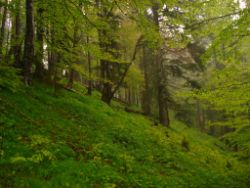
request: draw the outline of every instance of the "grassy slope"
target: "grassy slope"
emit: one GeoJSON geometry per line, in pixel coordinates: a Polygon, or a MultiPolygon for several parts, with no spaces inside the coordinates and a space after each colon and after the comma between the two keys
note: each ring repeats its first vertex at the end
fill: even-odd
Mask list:
{"type": "Polygon", "coordinates": [[[249,174],[245,165],[235,160],[222,143],[211,137],[188,128],[176,121],[170,130],[163,127],[153,127],[151,121],[141,116],[126,113],[119,108],[111,108],[94,97],[83,96],[63,90],[59,97],[53,97],[51,88],[40,85],[25,91],[12,94],[6,91],[0,93],[0,132],[2,145],[0,167],[0,187],[120,187],[168,187],[172,188],[185,187],[200,187],[225,188],[233,187],[245,188],[249,182],[249,174]]]}

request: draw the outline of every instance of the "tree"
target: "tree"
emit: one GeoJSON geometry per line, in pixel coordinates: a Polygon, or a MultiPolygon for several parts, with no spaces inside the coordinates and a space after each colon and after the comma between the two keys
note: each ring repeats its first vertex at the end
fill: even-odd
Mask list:
{"type": "Polygon", "coordinates": [[[0,38],[0,62],[3,58],[3,51],[5,36],[6,25],[7,13],[8,0],[5,0],[5,2],[3,10],[3,14],[1,22],[0,38]]]}
{"type": "Polygon", "coordinates": [[[44,11],[45,11],[43,7],[44,5],[44,1],[42,0],[37,3],[36,22],[36,32],[37,30],[36,37],[36,41],[37,47],[35,51],[35,62],[36,66],[34,75],[35,75],[36,78],[41,79],[43,78],[44,74],[44,67],[43,63],[44,57],[44,40],[45,30],[44,19],[45,19],[43,15],[44,15],[44,11]]]}
{"type": "Polygon", "coordinates": [[[18,68],[22,68],[23,66],[21,61],[22,51],[22,42],[21,33],[22,35],[21,26],[21,0],[15,0],[14,3],[15,8],[14,15],[14,33],[12,39],[13,39],[12,43],[13,47],[14,65],[14,66],[18,68]]]}
{"type": "MultiPolygon", "coordinates": [[[[160,45],[159,48],[157,51],[155,62],[157,67],[157,72],[158,72],[157,76],[158,86],[157,85],[158,91],[158,98],[159,116],[159,120],[162,125],[169,126],[170,124],[169,114],[168,109],[168,92],[166,88],[166,82],[164,69],[163,62],[161,58],[162,57],[162,53],[161,51],[162,47],[160,45]]],[[[158,31],[160,32],[160,28],[159,15],[158,11],[160,10],[159,4],[154,4],[154,5],[152,8],[154,22],[156,26],[158,31]]]]}
{"type": "Polygon", "coordinates": [[[31,71],[32,65],[34,62],[34,21],[33,4],[33,0],[26,0],[26,27],[25,36],[24,55],[23,59],[24,65],[24,81],[26,85],[32,84],[31,83],[31,71]]]}

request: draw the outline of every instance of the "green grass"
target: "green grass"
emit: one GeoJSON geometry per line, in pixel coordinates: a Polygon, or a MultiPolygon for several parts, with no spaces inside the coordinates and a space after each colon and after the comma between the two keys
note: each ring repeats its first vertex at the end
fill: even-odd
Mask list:
{"type": "Polygon", "coordinates": [[[238,161],[223,143],[214,138],[189,128],[178,122],[174,122],[170,130],[160,126],[154,127],[153,122],[142,116],[124,112],[121,107],[117,104],[112,108],[100,101],[97,96],[93,97],[85,96],[62,90],[58,96],[54,96],[52,88],[41,84],[25,90],[14,93],[6,91],[0,91],[0,130],[1,136],[0,187],[47,187],[84,187],[88,188],[95,187],[105,187],[109,188],[116,187],[126,187],[199,188],[247,188],[250,183],[248,165],[238,161]]]}

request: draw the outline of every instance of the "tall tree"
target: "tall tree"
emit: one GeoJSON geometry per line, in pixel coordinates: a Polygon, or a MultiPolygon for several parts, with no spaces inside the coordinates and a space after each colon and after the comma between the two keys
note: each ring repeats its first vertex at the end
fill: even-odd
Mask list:
{"type": "Polygon", "coordinates": [[[12,38],[13,40],[12,45],[13,43],[13,48],[14,62],[14,66],[20,68],[23,66],[21,62],[22,44],[21,31],[21,0],[15,0],[14,4],[15,8],[14,17],[14,34],[12,38]]]}
{"type": "MultiPolygon", "coordinates": [[[[91,57],[90,50],[88,50],[87,53],[88,69],[88,95],[91,95],[92,93],[93,86],[92,81],[92,66],[91,57]]],[[[89,35],[88,37],[87,35],[86,40],[87,45],[89,45],[90,41],[89,40],[89,35]]]]}
{"type": "MultiPolygon", "coordinates": [[[[168,110],[168,97],[169,95],[166,86],[166,78],[165,71],[162,58],[162,50],[161,52],[162,46],[159,46],[158,50],[157,51],[155,59],[155,63],[157,67],[157,81],[158,87],[157,85],[158,94],[157,98],[159,110],[159,119],[160,123],[166,126],[169,126],[170,124],[169,114],[168,110]]],[[[152,8],[154,22],[156,26],[159,33],[160,33],[160,26],[159,17],[160,6],[158,3],[154,3],[154,5],[152,8]]]]}
{"type": "Polygon", "coordinates": [[[0,60],[4,59],[3,58],[2,55],[3,57],[3,51],[4,43],[5,35],[6,27],[7,13],[8,9],[7,8],[8,4],[8,0],[5,0],[5,2],[3,10],[3,14],[1,22],[0,38],[0,60]]]}
{"type": "Polygon", "coordinates": [[[35,18],[36,24],[36,41],[37,47],[35,51],[35,62],[36,66],[35,71],[35,77],[41,80],[44,75],[44,67],[43,63],[44,57],[44,38],[45,30],[44,19],[45,19],[43,15],[44,15],[44,1],[42,0],[37,3],[37,7],[36,20],[35,18]]]}
{"type": "Polygon", "coordinates": [[[150,87],[150,74],[151,74],[150,70],[151,66],[150,63],[153,63],[149,60],[152,59],[152,54],[150,53],[150,49],[147,48],[149,47],[144,46],[143,49],[143,55],[142,64],[144,76],[144,82],[145,80],[144,86],[142,100],[142,105],[144,114],[149,115],[151,115],[152,112],[151,111],[152,93],[150,87]]]}
{"type": "Polygon", "coordinates": [[[26,85],[32,84],[31,83],[31,73],[32,65],[34,62],[34,22],[33,4],[33,0],[26,0],[26,27],[25,36],[24,55],[23,59],[24,65],[24,81],[26,85]]]}

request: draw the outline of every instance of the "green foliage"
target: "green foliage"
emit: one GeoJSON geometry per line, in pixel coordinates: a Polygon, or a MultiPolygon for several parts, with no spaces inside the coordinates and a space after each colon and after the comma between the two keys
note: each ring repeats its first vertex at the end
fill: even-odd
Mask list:
{"type": "Polygon", "coordinates": [[[220,188],[225,187],[247,187],[249,173],[242,163],[235,159],[225,145],[216,139],[189,128],[182,124],[175,122],[171,130],[161,126],[155,128],[151,121],[139,115],[129,114],[118,108],[114,110],[94,97],[89,97],[65,91],[58,97],[53,97],[53,88],[40,85],[28,89],[24,92],[13,94],[7,91],[1,92],[0,96],[3,100],[3,106],[0,110],[1,118],[0,124],[3,142],[1,148],[5,153],[1,156],[0,169],[0,185],[4,187],[105,187],[201,187],[211,186],[220,188]]]}
{"type": "Polygon", "coordinates": [[[0,63],[0,90],[4,88],[10,90],[14,92],[15,91],[19,88],[21,84],[20,77],[18,75],[19,71],[16,69],[10,66],[3,63],[0,63]]]}
{"type": "Polygon", "coordinates": [[[144,81],[144,78],[142,72],[136,65],[132,65],[129,70],[129,71],[125,80],[125,83],[130,86],[130,87],[135,89],[143,85],[144,81]]]}

